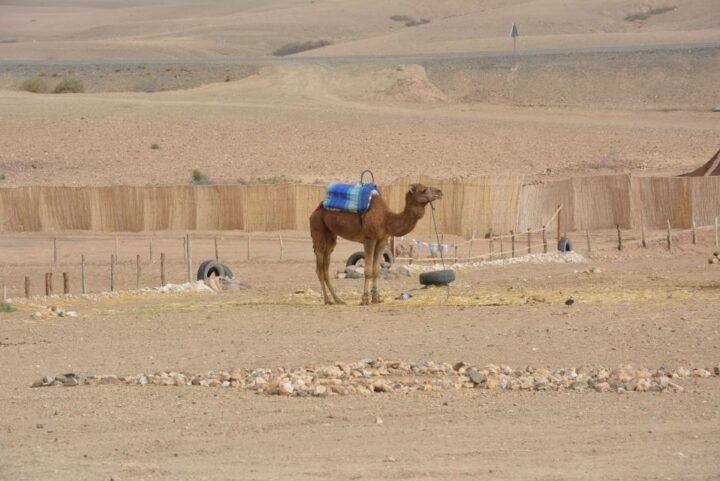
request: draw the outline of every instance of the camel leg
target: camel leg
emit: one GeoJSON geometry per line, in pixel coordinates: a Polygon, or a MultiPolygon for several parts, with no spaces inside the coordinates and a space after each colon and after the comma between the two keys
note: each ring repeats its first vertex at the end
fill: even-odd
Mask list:
{"type": "Polygon", "coordinates": [[[327,236],[327,241],[325,245],[323,272],[324,278],[324,282],[328,289],[331,296],[332,296],[334,303],[339,304],[346,304],[336,294],[330,280],[329,268],[330,268],[331,255],[335,247],[338,238],[334,235],[330,236],[327,236]]]}
{"type": "Polygon", "coordinates": [[[328,296],[326,288],[325,279],[324,267],[326,260],[325,250],[324,250],[323,246],[317,245],[314,248],[316,259],[316,273],[321,285],[324,300],[325,304],[333,304],[332,300],[328,296]]]}
{"type": "Polygon", "coordinates": [[[377,242],[376,240],[365,240],[364,243],[365,265],[364,272],[364,288],[361,303],[361,305],[368,305],[370,302],[370,297],[369,288],[372,278],[374,270],[374,256],[375,246],[377,242]]]}
{"type": "Polygon", "coordinates": [[[382,302],[382,299],[380,295],[377,287],[377,283],[381,267],[381,263],[383,262],[383,252],[387,244],[387,240],[381,240],[376,243],[374,251],[373,266],[373,272],[371,293],[372,299],[372,303],[376,304],[382,302]]]}

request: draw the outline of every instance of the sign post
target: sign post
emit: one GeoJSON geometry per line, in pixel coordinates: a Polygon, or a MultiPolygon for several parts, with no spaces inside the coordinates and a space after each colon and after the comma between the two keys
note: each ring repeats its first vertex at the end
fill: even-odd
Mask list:
{"type": "Polygon", "coordinates": [[[517,27],[515,23],[512,24],[511,32],[510,36],[512,37],[513,41],[513,57],[517,56],[516,55],[516,40],[519,35],[517,27]]]}

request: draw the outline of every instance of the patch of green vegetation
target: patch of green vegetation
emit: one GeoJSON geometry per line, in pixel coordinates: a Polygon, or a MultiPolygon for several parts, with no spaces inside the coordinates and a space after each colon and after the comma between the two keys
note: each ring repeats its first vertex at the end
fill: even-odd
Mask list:
{"type": "Polygon", "coordinates": [[[80,93],[84,92],[84,86],[82,82],[78,79],[74,78],[65,78],[57,84],[53,92],[57,94],[68,93],[80,93]]]}
{"type": "Polygon", "coordinates": [[[211,179],[204,173],[198,169],[193,169],[191,183],[195,185],[207,185],[212,183],[211,179]]]}
{"type": "Polygon", "coordinates": [[[290,55],[308,50],[317,49],[325,46],[332,45],[332,42],[328,40],[323,39],[321,40],[310,41],[295,43],[287,44],[273,51],[273,56],[283,56],[290,55]]]}
{"type": "Polygon", "coordinates": [[[9,303],[5,301],[1,301],[3,302],[0,302],[0,312],[7,313],[16,311],[16,308],[9,303]]]}
{"type": "Polygon", "coordinates": [[[24,80],[20,87],[21,90],[30,92],[35,93],[47,93],[49,89],[46,83],[43,78],[39,77],[35,77],[24,80]]]}

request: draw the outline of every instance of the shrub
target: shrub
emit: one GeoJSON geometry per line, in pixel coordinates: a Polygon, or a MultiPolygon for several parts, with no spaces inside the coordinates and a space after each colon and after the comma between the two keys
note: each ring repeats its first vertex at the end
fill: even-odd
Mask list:
{"type": "Polygon", "coordinates": [[[3,302],[0,302],[0,312],[6,313],[13,312],[17,309],[9,303],[5,301],[1,301],[3,302]]]}
{"type": "Polygon", "coordinates": [[[154,143],[150,145],[150,148],[154,150],[156,150],[160,149],[160,145],[156,143],[154,143]]]}
{"type": "Polygon", "coordinates": [[[417,20],[413,19],[405,23],[405,26],[410,27],[421,25],[425,24],[430,23],[430,20],[425,18],[421,18],[423,19],[417,20]]]}
{"type": "Polygon", "coordinates": [[[677,6],[667,6],[661,7],[651,8],[644,12],[639,12],[627,14],[625,18],[626,21],[633,21],[646,20],[655,15],[659,15],[673,11],[677,9],[677,6]]]}
{"type": "Polygon", "coordinates": [[[206,185],[211,183],[210,178],[204,173],[198,169],[193,169],[192,174],[192,178],[191,183],[195,185],[206,185]]]}
{"type": "Polygon", "coordinates": [[[391,20],[399,22],[406,22],[411,21],[414,19],[412,17],[405,15],[394,15],[390,17],[391,20]]]}
{"type": "Polygon", "coordinates": [[[79,79],[73,78],[65,78],[54,88],[54,93],[58,94],[65,93],[80,93],[84,92],[84,88],[83,84],[79,79]]]}
{"type": "Polygon", "coordinates": [[[42,78],[38,77],[27,79],[21,84],[20,89],[24,91],[35,93],[44,93],[48,92],[48,87],[46,83],[42,78]]]}
{"type": "Polygon", "coordinates": [[[287,44],[273,51],[273,56],[283,56],[290,55],[308,50],[317,49],[325,46],[332,45],[331,41],[323,39],[323,40],[308,41],[300,43],[295,43],[287,44]]]}

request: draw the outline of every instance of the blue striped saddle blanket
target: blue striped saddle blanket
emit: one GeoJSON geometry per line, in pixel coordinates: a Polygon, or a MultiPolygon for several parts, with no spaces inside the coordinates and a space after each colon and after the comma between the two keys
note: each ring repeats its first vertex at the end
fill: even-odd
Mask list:
{"type": "Polygon", "coordinates": [[[373,183],[363,184],[354,184],[332,183],[328,185],[326,196],[322,204],[323,208],[330,210],[360,213],[366,212],[369,208],[372,195],[381,195],[381,191],[377,185],[373,183]]]}

